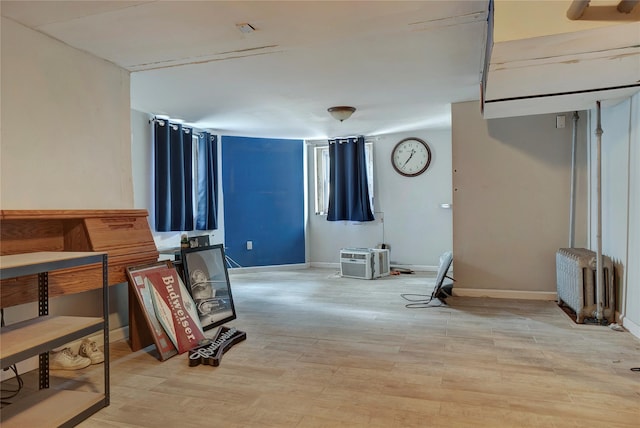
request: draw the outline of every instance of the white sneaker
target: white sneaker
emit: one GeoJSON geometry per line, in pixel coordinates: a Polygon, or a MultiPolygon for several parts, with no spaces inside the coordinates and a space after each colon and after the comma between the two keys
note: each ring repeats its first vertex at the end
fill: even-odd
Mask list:
{"type": "Polygon", "coordinates": [[[51,351],[49,358],[49,368],[53,370],[77,370],[85,368],[91,364],[91,360],[82,356],[73,354],[70,348],[65,348],[62,350],[57,352],[51,351]]]}
{"type": "Polygon", "coordinates": [[[98,347],[96,342],[91,340],[87,338],[83,340],[80,346],[79,351],[79,355],[86,358],[90,359],[91,364],[98,364],[104,362],[104,354],[98,347]]]}

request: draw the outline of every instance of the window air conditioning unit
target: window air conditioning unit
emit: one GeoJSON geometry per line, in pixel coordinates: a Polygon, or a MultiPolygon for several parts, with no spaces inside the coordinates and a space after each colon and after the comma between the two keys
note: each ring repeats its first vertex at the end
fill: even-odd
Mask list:
{"type": "Polygon", "coordinates": [[[390,270],[389,253],[388,249],[349,248],[345,248],[340,251],[340,260],[341,276],[362,279],[372,279],[390,275],[390,270]]]}

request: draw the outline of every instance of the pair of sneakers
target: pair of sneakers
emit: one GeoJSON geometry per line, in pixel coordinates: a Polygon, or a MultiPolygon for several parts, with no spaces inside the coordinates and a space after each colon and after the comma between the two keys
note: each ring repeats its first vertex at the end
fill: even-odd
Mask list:
{"type": "Polygon", "coordinates": [[[77,370],[85,368],[92,364],[98,364],[104,362],[104,354],[98,347],[96,342],[89,339],[84,339],[80,346],[78,354],[74,354],[72,350],[67,347],[57,352],[51,352],[49,360],[49,368],[53,370],[77,370]]]}

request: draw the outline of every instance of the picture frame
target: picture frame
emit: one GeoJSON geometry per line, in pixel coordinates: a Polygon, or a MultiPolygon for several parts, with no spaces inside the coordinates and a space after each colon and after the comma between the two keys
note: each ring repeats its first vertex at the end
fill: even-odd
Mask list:
{"type": "Polygon", "coordinates": [[[160,324],[176,348],[179,354],[186,352],[207,340],[201,325],[195,303],[175,268],[160,268],[147,272],[144,281],[150,291],[156,316],[160,324]]]}
{"type": "Polygon", "coordinates": [[[197,248],[202,247],[209,246],[209,235],[203,235],[199,236],[193,236],[188,238],[189,248],[197,248]]]}
{"type": "Polygon", "coordinates": [[[236,318],[236,313],[232,295],[223,244],[212,245],[182,250],[181,259],[183,265],[184,279],[188,290],[195,303],[203,330],[208,330],[220,326],[236,318]]]}
{"type": "MultiPolygon", "coordinates": [[[[136,298],[137,303],[146,322],[148,329],[158,353],[159,358],[162,362],[178,354],[178,351],[160,323],[156,315],[151,292],[145,280],[148,274],[171,266],[170,261],[166,261],[125,268],[129,282],[129,286],[136,298]]],[[[135,334],[144,335],[139,332],[135,332],[135,334]]],[[[130,303],[130,311],[133,310],[130,303]]]]}

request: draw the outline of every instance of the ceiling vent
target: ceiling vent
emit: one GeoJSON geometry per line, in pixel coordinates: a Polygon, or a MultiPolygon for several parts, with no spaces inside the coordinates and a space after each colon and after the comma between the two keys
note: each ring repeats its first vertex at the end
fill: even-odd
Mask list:
{"type": "Polygon", "coordinates": [[[248,23],[239,23],[241,24],[236,24],[236,26],[239,30],[241,32],[245,34],[249,34],[254,32],[255,31],[255,27],[248,23]]]}

